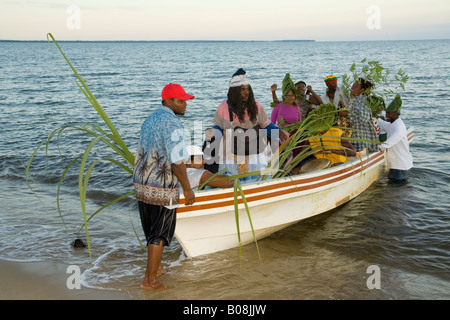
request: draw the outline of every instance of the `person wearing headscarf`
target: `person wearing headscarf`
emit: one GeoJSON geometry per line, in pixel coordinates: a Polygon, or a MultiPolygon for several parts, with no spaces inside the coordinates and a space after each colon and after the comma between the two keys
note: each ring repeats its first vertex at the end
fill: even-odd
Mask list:
{"type": "MultiPolygon", "coordinates": [[[[271,122],[280,127],[302,121],[301,112],[300,108],[296,101],[296,97],[299,93],[293,82],[290,77],[290,73],[287,73],[284,78],[282,84],[282,102],[277,103],[274,107],[271,114],[271,122]]],[[[272,92],[273,96],[275,93],[275,89],[272,92]]]]}
{"type": "Polygon", "coordinates": [[[413,160],[409,148],[409,144],[407,136],[407,130],[403,121],[400,117],[402,102],[400,95],[397,94],[386,110],[386,121],[380,118],[377,119],[382,129],[386,131],[387,135],[386,141],[379,146],[380,150],[385,150],[386,154],[387,166],[389,170],[389,174],[388,175],[389,179],[396,181],[403,181],[407,179],[410,170],[413,166],[413,160]]]}
{"type": "MultiPolygon", "coordinates": [[[[284,103],[286,98],[289,94],[287,90],[291,89],[295,95],[294,103],[299,107],[300,113],[300,120],[294,122],[302,121],[306,118],[309,112],[313,110],[313,105],[318,105],[322,104],[322,100],[314,91],[310,85],[307,86],[304,81],[298,81],[295,83],[293,83],[288,72],[283,80],[282,91],[283,99],[282,103],[284,103]]],[[[278,85],[276,84],[272,84],[271,89],[273,102],[271,104],[272,108],[276,107],[280,102],[277,96],[276,92],[278,85]]],[[[277,112],[272,111],[272,116],[274,116],[277,112]]],[[[278,123],[272,118],[271,119],[273,123],[278,123]]],[[[284,119],[291,123],[293,122],[283,118],[284,119]]]]}

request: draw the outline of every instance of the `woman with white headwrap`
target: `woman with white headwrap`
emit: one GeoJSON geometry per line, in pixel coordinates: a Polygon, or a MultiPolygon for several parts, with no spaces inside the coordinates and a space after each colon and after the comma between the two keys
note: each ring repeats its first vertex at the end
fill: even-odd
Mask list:
{"type": "MultiPolygon", "coordinates": [[[[237,174],[263,170],[267,165],[267,159],[269,155],[270,148],[266,148],[268,139],[278,142],[278,134],[282,140],[287,138],[285,133],[276,126],[270,121],[266,112],[262,106],[254,97],[246,72],[242,69],[238,69],[231,79],[229,85],[227,99],[219,105],[215,115],[212,121],[214,125],[212,129],[208,129],[206,134],[207,141],[215,135],[216,149],[221,152],[216,152],[215,158],[215,162],[219,164],[218,170],[229,169],[229,174],[233,175],[237,174]]],[[[255,180],[258,176],[253,176],[240,179],[244,181],[255,180]]]]}

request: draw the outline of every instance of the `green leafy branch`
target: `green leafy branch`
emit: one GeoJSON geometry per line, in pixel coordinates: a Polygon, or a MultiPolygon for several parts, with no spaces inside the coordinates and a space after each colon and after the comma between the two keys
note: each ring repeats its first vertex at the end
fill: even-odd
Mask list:
{"type": "Polygon", "coordinates": [[[342,86],[344,93],[347,97],[351,97],[351,88],[354,82],[362,78],[367,81],[371,82],[374,86],[365,93],[369,95],[367,103],[374,115],[385,109],[385,101],[389,95],[396,94],[400,90],[405,90],[405,86],[409,79],[409,77],[403,68],[398,69],[397,71],[392,73],[390,69],[386,67],[379,61],[369,61],[366,57],[358,63],[353,63],[349,69],[349,72],[343,75],[342,80],[342,86]]]}

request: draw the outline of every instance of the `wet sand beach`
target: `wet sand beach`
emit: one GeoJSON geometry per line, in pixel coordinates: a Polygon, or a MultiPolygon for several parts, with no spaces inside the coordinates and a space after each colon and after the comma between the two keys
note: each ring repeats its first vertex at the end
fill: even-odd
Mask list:
{"type": "Polygon", "coordinates": [[[0,299],[3,300],[126,300],[131,299],[127,293],[116,290],[113,291],[92,289],[81,286],[81,289],[68,289],[66,283],[71,274],[66,272],[68,266],[50,262],[13,262],[0,260],[0,299]]]}

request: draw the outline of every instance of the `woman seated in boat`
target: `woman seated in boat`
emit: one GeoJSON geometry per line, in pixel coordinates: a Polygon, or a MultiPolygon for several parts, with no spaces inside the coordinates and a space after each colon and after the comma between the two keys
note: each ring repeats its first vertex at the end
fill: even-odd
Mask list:
{"type": "Polygon", "coordinates": [[[234,183],[232,179],[222,180],[229,177],[225,175],[217,175],[209,181],[207,180],[211,178],[214,174],[208,170],[203,167],[205,163],[203,157],[203,153],[200,147],[194,146],[189,146],[188,150],[190,157],[186,164],[186,170],[189,182],[191,186],[192,190],[197,191],[199,186],[201,186],[207,181],[205,186],[223,188],[227,188],[232,187],[234,183]]]}
{"type": "MultiPolygon", "coordinates": [[[[206,157],[215,157],[212,161],[208,159],[208,163],[213,162],[218,163],[218,170],[228,169],[227,174],[232,175],[260,171],[267,167],[270,150],[268,147],[268,141],[279,142],[273,133],[283,140],[287,139],[287,134],[269,120],[267,113],[260,103],[255,99],[246,72],[242,69],[240,69],[231,77],[227,98],[229,98],[220,104],[212,121],[214,126],[206,131],[206,140],[208,143],[214,139],[215,146],[208,151],[208,154],[204,149],[206,157]],[[218,151],[213,155],[212,151],[218,151]]],[[[253,181],[259,179],[259,174],[240,178],[241,181],[253,181]]]]}

